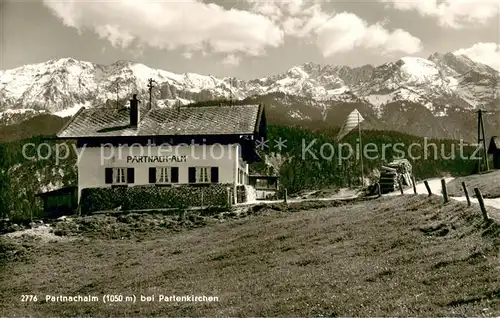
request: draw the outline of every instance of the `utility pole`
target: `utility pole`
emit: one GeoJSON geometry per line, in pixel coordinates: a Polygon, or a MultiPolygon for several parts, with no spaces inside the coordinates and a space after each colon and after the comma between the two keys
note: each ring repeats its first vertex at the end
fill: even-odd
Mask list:
{"type": "Polygon", "coordinates": [[[117,81],[116,86],[116,104],[118,110],[119,108],[119,84],[117,81]]]}
{"type": "Polygon", "coordinates": [[[149,90],[149,106],[148,110],[152,108],[152,88],[154,87],[152,82],[157,83],[156,81],[151,78],[148,79],[148,84],[147,86],[149,90]]]}
{"type": "Polygon", "coordinates": [[[361,169],[361,184],[363,188],[365,184],[364,181],[364,173],[363,158],[363,154],[364,154],[363,150],[363,146],[361,136],[361,130],[360,115],[358,111],[357,117],[358,125],[358,129],[360,144],[361,153],[360,157],[361,169]]]}
{"type": "MultiPolygon", "coordinates": [[[[485,135],[484,128],[483,114],[488,112],[480,109],[477,111],[478,117],[478,132],[477,130],[478,136],[478,145],[479,147],[482,143],[484,160],[486,165],[486,171],[489,171],[489,166],[487,154],[486,143],[486,139],[485,135]]],[[[479,162],[478,165],[478,171],[480,174],[481,170],[481,162],[479,162]]]]}
{"type": "Polygon", "coordinates": [[[230,106],[232,106],[233,102],[232,86],[232,84],[233,78],[230,78],[230,106]]]}

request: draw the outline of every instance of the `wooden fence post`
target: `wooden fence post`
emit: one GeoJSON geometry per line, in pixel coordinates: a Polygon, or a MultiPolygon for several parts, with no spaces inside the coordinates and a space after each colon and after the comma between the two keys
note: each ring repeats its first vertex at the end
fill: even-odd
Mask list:
{"type": "Polygon", "coordinates": [[[201,208],[203,211],[204,199],[204,195],[203,186],[201,189],[201,208]]]}
{"type": "Polygon", "coordinates": [[[398,177],[398,183],[400,190],[400,191],[403,196],[404,192],[403,190],[401,178],[398,177]]]}
{"type": "Polygon", "coordinates": [[[429,185],[427,179],[426,181],[425,179],[424,184],[427,190],[429,196],[433,195],[432,194],[432,192],[429,185]]]}
{"type": "Polygon", "coordinates": [[[227,189],[226,187],[227,193],[227,200],[228,206],[232,206],[231,193],[229,186],[227,189]]]}
{"type": "Polygon", "coordinates": [[[471,203],[469,195],[465,182],[462,182],[462,185],[466,198],[469,208],[471,205],[471,203]]]}
{"type": "Polygon", "coordinates": [[[284,203],[287,203],[287,188],[285,188],[284,191],[284,203]]]}
{"type": "Polygon", "coordinates": [[[412,183],[414,192],[414,194],[418,194],[417,193],[415,178],[412,174],[411,179],[412,183]]]}
{"type": "Polygon", "coordinates": [[[181,208],[177,211],[179,211],[179,221],[183,222],[184,220],[185,222],[186,216],[186,210],[185,208],[181,208]]]}
{"type": "Polygon", "coordinates": [[[444,198],[444,203],[448,203],[449,201],[448,193],[447,191],[446,182],[444,178],[442,179],[441,180],[442,190],[443,200],[444,198]]]}
{"type": "Polygon", "coordinates": [[[75,214],[79,217],[81,216],[81,205],[82,204],[78,203],[75,214]]]}
{"type": "Polygon", "coordinates": [[[476,195],[477,200],[478,200],[483,217],[484,221],[488,221],[489,219],[485,206],[482,194],[478,188],[474,188],[474,191],[476,195]]]}

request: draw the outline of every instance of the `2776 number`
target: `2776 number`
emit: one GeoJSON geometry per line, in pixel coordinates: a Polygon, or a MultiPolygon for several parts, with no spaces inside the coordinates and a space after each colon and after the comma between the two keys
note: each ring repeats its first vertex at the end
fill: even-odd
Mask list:
{"type": "Polygon", "coordinates": [[[38,300],[37,295],[21,295],[21,302],[37,302],[38,300]]]}

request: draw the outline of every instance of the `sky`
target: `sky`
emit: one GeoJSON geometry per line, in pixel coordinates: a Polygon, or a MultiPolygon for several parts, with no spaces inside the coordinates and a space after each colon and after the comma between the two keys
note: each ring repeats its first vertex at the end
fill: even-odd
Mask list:
{"type": "Polygon", "coordinates": [[[214,1],[176,0],[0,0],[0,69],[4,70],[52,59],[68,57],[101,64],[110,64],[119,60],[129,60],[177,73],[190,72],[220,77],[233,76],[243,79],[253,79],[284,72],[293,66],[309,62],[323,64],[358,66],[366,64],[378,65],[407,56],[427,57],[435,52],[455,52],[466,55],[475,60],[500,69],[500,0],[471,1],[461,0],[354,0],[348,1],[326,0],[220,0],[214,1]]]}

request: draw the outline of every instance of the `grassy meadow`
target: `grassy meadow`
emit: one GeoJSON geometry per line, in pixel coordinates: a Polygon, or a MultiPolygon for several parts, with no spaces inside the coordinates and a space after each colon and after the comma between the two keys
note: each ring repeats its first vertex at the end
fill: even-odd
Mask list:
{"type": "Polygon", "coordinates": [[[131,220],[125,216],[109,222],[102,221],[110,216],[95,216],[65,221],[77,223],[71,227],[54,224],[60,237],[53,242],[22,238],[2,238],[3,261],[0,266],[0,317],[57,317],[233,316],[500,316],[500,269],[499,265],[500,228],[496,223],[484,224],[477,206],[469,207],[456,201],[443,205],[440,197],[420,195],[405,195],[324,207],[289,205],[258,206],[242,216],[234,213],[225,218],[199,217],[188,226],[154,226],[155,221],[145,216],[131,220]],[[105,294],[136,295],[194,295],[217,296],[219,302],[175,302],[57,303],[41,301],[47,295],[95,295],[100,297],[105,294]],[[36,294],[40,299],[37,303],[21,302],[22,294],[36,294]],[[110,237],[111,231],[118,234],[110,237]]]}

